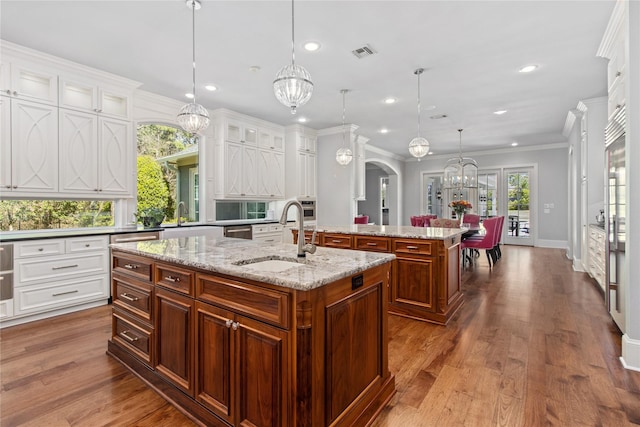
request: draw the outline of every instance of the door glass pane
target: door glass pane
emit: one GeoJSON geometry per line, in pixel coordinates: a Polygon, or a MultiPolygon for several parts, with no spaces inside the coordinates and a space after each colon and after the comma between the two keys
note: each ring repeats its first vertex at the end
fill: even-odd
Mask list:
{"type": "Polygon", "coordinates": [[[513,172],[507,174],[508,209],[507,232],[509,236],[518,237],[529,237],[531,232],[530,227],[530,216],[529,199],[530,195],[529,176],[529,172],[513,172]]]}
{"type": "Polygon", "coordinates": [[[423,190],[424,188],[422,213],[436,215],[439,217],[443,217],[443,179],[442,175],[430,175],[424,174],[423,177],[423,190]]]}
{"type": "Polygon", "coordinates": [[[480,173],[478,176],[478,208],[477,212],[483,219],[496,216],[498,211],[498,201],[497,197],[498,193],[497,188],[498,177],[497,173],[480,173]]]}

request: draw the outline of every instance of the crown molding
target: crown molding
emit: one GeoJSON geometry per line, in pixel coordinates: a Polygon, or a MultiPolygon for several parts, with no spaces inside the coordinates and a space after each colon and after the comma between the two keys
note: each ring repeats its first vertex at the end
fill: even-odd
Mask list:
{"type": "Polygon", "coordinates": [[[611,59],[617,39],[618,32],[622,29],[624,22],[624,17],[626,13],[626,4],[630,0],[617,0],[607,26],[599,47],[596,53],[596,56],[611,59]]]}
{"type": "MultiPolygon", "coordinates": [[[[478,157],[490,155],[505,154],[509,154],[515,152],[519,152],[542,151],[560,149],[569,147],[569,142],[562,142],[558,143],[543,144],[528,146],[522,146],[483,151],[469,152],[464,152],[464,157],[478,157]]],[[[455,154],[443,155],[433,155],[428,157],[428,160],[437,159],[447,160],[458,156],[455,154]]],[[[416,162],[419,160],[412,158],[404,159],[405,162],[416,162]]]]}
{"type": "Polygon", "coordinates": [[[569,110],[562,132],[562,135],[566,138],[568,138],[571,131],[575,124],[576,120],[580,119],[583,115],[583,111],[586,111],[586,105],[581,102],[578,103],[578,108],[576,109],[569,110]],[[581,109],[584,108],[584,110],[581,109]]]}
{"type": "MultiPolygon", "coordinates": [[[[329,128],[322,129],[317,131],[317,135],[320,136],[324,136],[336,134],[339,134],[343,132],[343,125],[338,125],[340,126],[336,126],[329,128]]],[[[359,127],[358,125],[352,124],[345,124],[345,126],[351,133],[355,133],[355,132],[359,127]]]]}
{"type": "Polygon", "coordinates": [[[379,154],[392,159],[400,161],[404,161],[407,160],[403,157],[394,153],[388,151],[372,145],[367,144],[365,147],[365,151],[374,153],[379,154]]]}

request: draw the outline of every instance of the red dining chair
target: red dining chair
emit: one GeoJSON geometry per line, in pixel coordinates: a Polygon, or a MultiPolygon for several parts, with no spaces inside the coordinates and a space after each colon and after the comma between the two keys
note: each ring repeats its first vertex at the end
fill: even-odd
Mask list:
{"type": "Polygon", "coordinates": [[[424,220],[422,216],[411,216],[410,218],[411,224],[412,226],[417,227],[423,227],[424,225],[424,220]]]}
{"type": "Polygon", "coordinates": [[[429,215],[422,215],[421,217],[423,221],[423,225],[421,226],[427,227],[431,226],[431,220],[436,219],[437,217],[437,215],[427,214],[429,215]]]}
{"type": "Polygon", "coordinates": [[[461,242],[461,250],[470,249],[485,249],[490,269],[492,266],[492,258],[494,265],[497,259],[496,256],[493,252],[499,238],[498,229],[501,221],[500,217],[495,217],[491,218],[484,219],[483,225],[486,231],[485,235],[466,239],[461,242]]]}
{"type": "Polygon", "coordinates": [[[504,221],[505,217],[504,216],[500,216],[500,221],[498,227],[497,233],[496,244],[494,247],[494,252],[496,255],[497,259],[501,259],[501,254],[500,243],[502,239],[502,234],[504,225],[504,221]]]}
{"type": "Polygon", "coordinates": [[[369,220],[369,216],[365,215],[361,215],[363,216],[356,216],[354,219],[354,224],[368,224],[369,220]]]}
{"type": "Polygon", "coordinates": [[[479,226],[480,222],[480,215],[474,214],[464,214],[463,219],[463,223],[467,223],[471,225],[472,226],[479,226]]]}

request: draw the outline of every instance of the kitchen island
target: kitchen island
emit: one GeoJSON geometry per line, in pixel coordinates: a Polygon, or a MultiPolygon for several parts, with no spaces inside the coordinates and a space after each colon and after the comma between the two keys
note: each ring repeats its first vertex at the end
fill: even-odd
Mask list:
{"type": "MultiPolygon", "coordinates": [[[[316,242],[319,246],[396,254],[396,258],[393,262],[391,284],[389,294],[389,312],[394,314],[445,325],[463,303],[460,279],[460,241],[465,229],[451,228],[399,226],[383,226],[355,224],[347,226],[317,226],[316,242]]],[[[305,240],[311,240],[312,230],[305,230],[305,240]]],[[[297,240],[297,231],[293,229],[295,242],[297,240]]]]}
{"type": "Polygon", "coordinates": [[[322,248],[306,258],[296,259],[296,246],[289,244],[273,244],[244,240],[200,236],[112,245],[113,328],[107,351],[198,424],[213,426],[361,426],[373,420],[395,392],[395,381],[388,369],[387,297],[393,255],[322,248]]]}

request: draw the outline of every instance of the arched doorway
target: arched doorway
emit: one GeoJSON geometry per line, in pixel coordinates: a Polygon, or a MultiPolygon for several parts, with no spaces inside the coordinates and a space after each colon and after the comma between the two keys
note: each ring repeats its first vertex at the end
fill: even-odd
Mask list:
{"type": "Polygon", "coordinates": [[[357,215],[369,215],[369,222],[378,225],[400,225],[401,209],[400,175],[394,168],[383,160],[379,159],[367,159],[365,165],[366,199],[358,202],[357,215]]]}

